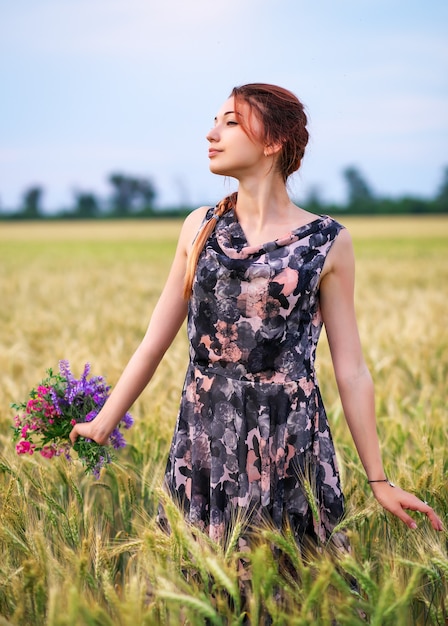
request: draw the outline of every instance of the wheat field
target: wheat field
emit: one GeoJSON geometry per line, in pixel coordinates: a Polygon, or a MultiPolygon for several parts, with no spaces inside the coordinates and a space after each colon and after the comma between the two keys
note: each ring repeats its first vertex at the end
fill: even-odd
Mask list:
{"type": "MultiPolygon", "coordinates": [[[[113,385],[143,334],[169,268],[181,222],[163,221],[2,223],[0,227],[0,444],[0,625],[85,626],[202,625],[358,625],[397,626],[446,624],[448,619],[447,532],[435,533],[425,519],[414,513],[419,529],[412,531],[382,511],[373,499],[343,418],[324,336],[318,351],[318,374],[337,449],[347,503],[347,514],[342,524],[350,538],[352,553],[336,556],[322,552],[302,556],[291,535],[263,528],[245,557],[251,571],[251,584],[241,584],[238,575],[238,538],[242,528],[238,519],[224,546],[215,544],[186,522],[159,488],[175,421],[187,356],[185,331],[180,332],[152,381],[131,410],[137,424],[127,435],[129,445],[97,481],[83,474],[82,467],[61,459],[16,456],[10,430],[14,414],[9,404],[23,401],[28,393],[61,358],[69,360],[77,376],[87,361],[113,385]],[[156,524],[156,509],[162,499],[172,528],[168,535],[156,524]]],[[[352,233],[357,257],[356,307],[364,352],[376,386],[378,426],[386,471],[392,480],[430,503],[448,525],[447,487],[448,273],[448,218],[436,217],[350,218],[342,220],[352,233]]]]}

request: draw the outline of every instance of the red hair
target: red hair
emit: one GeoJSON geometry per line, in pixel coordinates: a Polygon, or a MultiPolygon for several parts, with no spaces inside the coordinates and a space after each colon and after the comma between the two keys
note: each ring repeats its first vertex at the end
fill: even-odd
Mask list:
{"type": "MultiPolygon", "coordinates": [[[[277,164],[284,181],[293,173],[299,169],[309,137],[306,126],[308,121],[302,103],[293,93],[283,88],[273,85],[261,83],[253,83],[238,87],[234,87],[230,95],[234,100],[236,108],[241,101],[248,104],[252,113],[256,114],[262,123],[263,132],[259,140],[267,145],[280,145],[281,149],[277,164]]],[[[251,130],[245,126],[245,131],[251,135],[251,130]]]]}
{"type": "MultiPolygon", "coordinates": [[[[251,114],[256,114],[262,124],[262,134],[255,139],[267,145],[280,145],[281,149],[276,164],[285,182],[290,175],[299,169],[309,137],[306,127],[307,119],[303,105],[293,93],[283,88],[273,85],[261,83],[253,83],[238,87],[234,87],[229,97],[233,97],[236,111],[240,102],[248,103],[251,114]]],[[[227,212],[236,206],[237,194],[233,193],[222,200],[217,206],[212,218],[205,222],[198,234],[188,256],[184,287],[184,296],[187,300],[190,296],[198,259],[207,240],[213,231],[219,218],[227,212]]],[[[244,131],[250,136],[254,136],[251,128],[242,121],[244,131]]]]}
{"type": "Polygon", "coordinates": [[[235,191],[234,193],[220,201],[215,210],[212,217],[205,222],[199,231],[196,237],[192,247],[188,255],[187,262],[184,284],[184,298],[188,300],[190,296],[198,260],[201,253],[207,240],[213,231],[219,218],[236,206],[237,194],[235,191]]]}

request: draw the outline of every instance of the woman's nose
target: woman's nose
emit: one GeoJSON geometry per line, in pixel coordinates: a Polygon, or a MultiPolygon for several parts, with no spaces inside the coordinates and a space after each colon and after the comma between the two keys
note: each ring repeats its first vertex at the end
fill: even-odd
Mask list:
{"type": "Polygon", "coordinates": [[[207,134],[206,137],[207,141],[211,142],[219,140],[218,139],[218,134],[216,128],[211,128],[207,134]]]}

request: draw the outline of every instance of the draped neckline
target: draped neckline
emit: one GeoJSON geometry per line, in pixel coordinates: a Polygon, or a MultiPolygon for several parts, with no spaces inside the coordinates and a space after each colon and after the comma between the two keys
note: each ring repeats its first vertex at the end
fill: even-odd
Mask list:
{"type": "Polygon", "coordinates": [[[232,209],[219,219],[215,231],[216,240],[219,246],[224,253],[231,258],[236,258],[243,259],[269,252],[282,247],[286,246],[312,234],[320,228],[322,223],[331,218],[324,215],[319,215],[315,219],[292,230],[279,238],[260,244],[254,245],[250,245],[233,209],[232,209]]]}

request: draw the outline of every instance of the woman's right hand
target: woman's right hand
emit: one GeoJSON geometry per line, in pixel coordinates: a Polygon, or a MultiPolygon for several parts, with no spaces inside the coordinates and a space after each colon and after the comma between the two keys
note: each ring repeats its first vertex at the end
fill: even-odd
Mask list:
{"type": "Polygon", "coordinates": [[[85,422],[76,424],[71,431],[69,436],[73,446],[78,438],[78,437],[82,437],[90,439],[101,445],[106,445],[109,439],[109,435],[99,429],[98,428],[98,424],[95,424],[95,420],[90,422],[85,422]]]}

